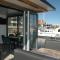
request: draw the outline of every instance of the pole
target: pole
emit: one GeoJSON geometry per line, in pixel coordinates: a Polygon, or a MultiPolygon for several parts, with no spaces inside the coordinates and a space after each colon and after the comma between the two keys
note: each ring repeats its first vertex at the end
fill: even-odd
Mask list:
{"type": "Polygon", "coordinates": [[[26,37],[26,27],[25,29],[26,26],[25,21],[26,17],[25,19],[26,15],[26,11],[24,11],[24,19],[23,23],[24,25],[23,24],[24,29],[23,30],[24,34],[23,39],[23,50],[26,50],[26,45],[25,41],[26,37]]]}
{"type": "Polygon", "coordinates": [[[31,50],[30,49],[30,11],[27,11],[27,51],[31,50]]]}

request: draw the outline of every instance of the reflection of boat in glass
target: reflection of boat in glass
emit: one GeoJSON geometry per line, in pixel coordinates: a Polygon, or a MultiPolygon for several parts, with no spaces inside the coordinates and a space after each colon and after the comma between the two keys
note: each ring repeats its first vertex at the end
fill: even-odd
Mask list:
{"type": "Polygon", "coordinates": [[[38,36],[42,36],[53,37],[60,37],[60,26],[59,28],[53,29],[46,29],[48,28],[42,29],[43,30],[38,29],[38,36]]]}

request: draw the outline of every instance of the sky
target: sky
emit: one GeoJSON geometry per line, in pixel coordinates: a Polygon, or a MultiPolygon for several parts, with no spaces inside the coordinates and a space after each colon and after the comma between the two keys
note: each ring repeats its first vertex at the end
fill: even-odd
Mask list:
{"type": "Polygon", "coordinates": [[[56,10],[43,13],[39,13],[39,17],[38,15],[40,21],[40,19],[43,19],[46,23],[53,24],[59,24],[60,26],[60,0],[48,0],[50,4],[51,3],[56,9],[56,10]]]}

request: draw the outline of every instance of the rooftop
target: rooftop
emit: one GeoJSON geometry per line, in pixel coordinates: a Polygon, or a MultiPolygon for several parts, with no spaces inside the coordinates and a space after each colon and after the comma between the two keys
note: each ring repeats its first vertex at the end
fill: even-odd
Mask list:
{"type": "Polygon", "coordinates": [[[0,5],[3,6],[12,8],[20,10],[31,10],[37,12],[42,12],[50,10],[54,10],[55,8],[49,3],[47,2],[49,1],[43,0],[0,0],[0,5]]]}

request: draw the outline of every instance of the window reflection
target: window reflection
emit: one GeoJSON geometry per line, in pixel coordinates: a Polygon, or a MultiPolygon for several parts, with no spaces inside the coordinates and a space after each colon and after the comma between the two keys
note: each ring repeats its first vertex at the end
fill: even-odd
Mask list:
{"type": "Polygon", "coordinates": [[[19,36],[23,36],[23,16],[16,16],[12,17],[8,17],[8,36],[10,34],[14,34],[18,35],[19,33],[19,36]]]}
{"type": "Polygon", "coordinates": [[[37,34],[37,30],[36,25],[37,25],[36,20],[37,22],[37,14],[33,13],[34,14],[30,14],[30,41],[31,47],[32,49],[34,45],[33,45],[35,42],[37,34]]]}

